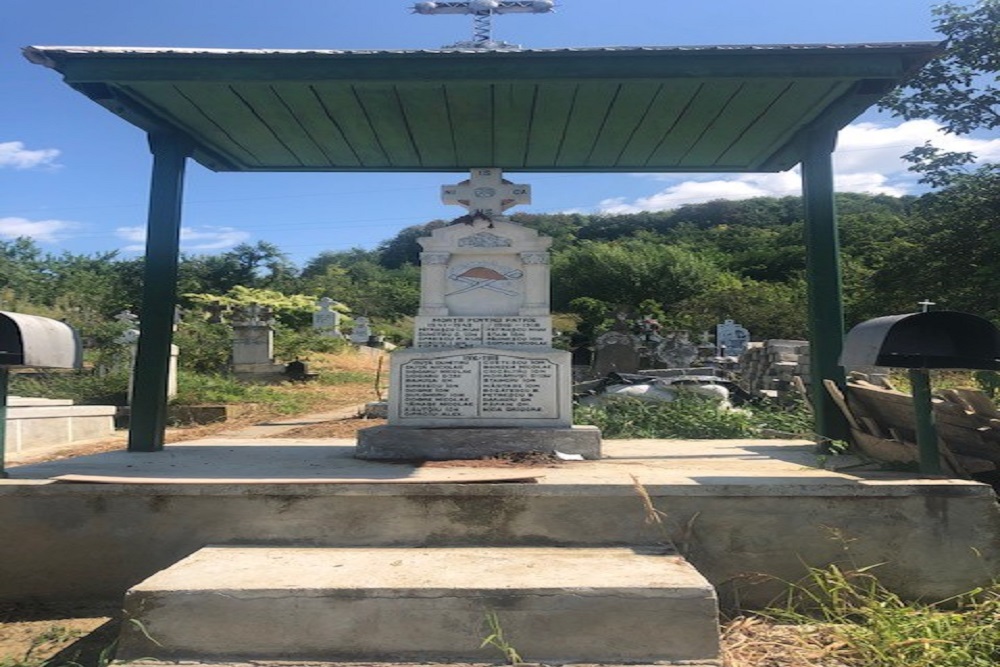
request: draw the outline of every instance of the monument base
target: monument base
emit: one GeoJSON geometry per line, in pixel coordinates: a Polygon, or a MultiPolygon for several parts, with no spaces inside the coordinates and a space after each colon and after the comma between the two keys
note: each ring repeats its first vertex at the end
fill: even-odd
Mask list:
{"type": "Polygon", "coordinates": [[[473,460],[505,454],[530,452],[575,454],[587,459],[601,459],[601,433],[595,426],[574,426],[566,428],[444,428],[389,426],[377,426],[359,430],[355,457],[368,460],[400,461],[409,460],[473,460]]]}

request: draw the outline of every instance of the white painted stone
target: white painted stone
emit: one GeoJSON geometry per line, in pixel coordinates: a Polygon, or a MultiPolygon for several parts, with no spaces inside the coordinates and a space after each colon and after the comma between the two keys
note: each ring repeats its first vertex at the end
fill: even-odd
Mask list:
{"type": "Polygon", "coordinates": [[[568,352],[557,350],[510,350],[483,347],[463,350],[399,350],[393,353],[391,366],[389,424],[403,426],[449,427],[482,426],[569,427],[572,422],[570,387],[570,356],[568,352]]]}

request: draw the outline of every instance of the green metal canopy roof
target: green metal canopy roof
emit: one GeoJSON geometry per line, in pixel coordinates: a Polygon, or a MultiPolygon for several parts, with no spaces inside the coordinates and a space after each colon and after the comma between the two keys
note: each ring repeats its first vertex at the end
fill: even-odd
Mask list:
{"type": "Polygon", "coordinates": [[[782,171],[801,161],[800,134],[814,127],[839,130],[940,51],[938,43],[920,42],[895,44],[569,49],[484,52],[468,51],[291,51],[74,47],[27,47],[26,58],[61,72],[68,84],[145,131],[183,133],[193,142],[195,160],[216,171],[458,171],[481,165],[512,171],[609,172],[721,172],[782,171]]]}

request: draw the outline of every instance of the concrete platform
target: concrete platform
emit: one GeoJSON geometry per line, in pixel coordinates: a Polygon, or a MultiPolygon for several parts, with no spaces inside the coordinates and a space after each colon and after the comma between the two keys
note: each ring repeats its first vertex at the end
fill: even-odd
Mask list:
{"type": "Polygon", "coordinates": [[[488,619],[493,614],[508,641],[524,659],[534,662],[663,662],[715,660],[719,655],[717,608],[713,587],[680,557],[654,549],[507,548],[355,549],[303,548],[260,548],[235,546],[205,548],[130,589],[124,611],[143,626],[126,624],[117,659],[217,660],[222,659],[472,661],[504,660],[501,651],[481,644],[491,632],[488,619]]]}
{"type": "Polygon", "coordinates": [[[8,538],[0,542],[0,600],[118,601],[128,588],[207,545],[256,544],[276,546],[373,547],[578,547],[656,545],[669,539],[716,588],[727,606],[759,607],[770,602],[785,584],[803,577],[807,567],[837,563],[850,567],[875,565],[882,580],[902,596],[940,599],[988,582],[1000,572],[1000,513],[991,487],[970,481],[926,478],[903,474],[822,470],[811,442],[775,440],[729,440],[707,441],[605,440],[603,459],[505,471],[540,475],[537,483],[462,484],[445,475],[451,470],[481,471],[475,467],[443,468],[356,460],[352,441],[213,439],[173,445],[158,453],[117,452],[10,468],[11,479],[0,480],[0,521],[8,538]],[[159,478],[155,484],[63,484],[50,479],[67,473],[159,478]],[[665,515],[663,527],[647,524],[637,483],[665,515]]]}

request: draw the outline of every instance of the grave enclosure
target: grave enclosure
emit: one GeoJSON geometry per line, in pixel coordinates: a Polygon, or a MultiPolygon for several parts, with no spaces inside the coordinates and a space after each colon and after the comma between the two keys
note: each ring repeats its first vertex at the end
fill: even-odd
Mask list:
{"type": "MultiPolygon", "coordinates": [[[[865,564],[909,556],[905,567],[887,569],[894,585],[925,597],[966,591],[977,567],[996,564],[998,520],[994,499],[982,485],[922,480],[904,484],[778,464],[800,445],[751,444],[725,455],[717,442],[708,458],[678,474],[706,445],[669,459],[658,442],[608,443],[609,458],[552,470],[538,483],[464,485],[447,481],[405,485],[427,469],[357,461],[350,445],[267,444],[212,441],[164,449],[163,419],[170,322],[177,286],[155,279],[176,269],[184,168],[189,157],[217,171],[462,171],[477,163],[521,171],[776,172],[802,166],[815,378],[837,378],[841,335],[820,323],[842,320],[831,157],[837,131],[939,51],[935,44],[525,50],[487,54],[470,51],[251,51],[61,47],[29,47],[24,53],[102,105],[127,104],[127,120],[149,134],[153,169],[143,312],[148,324],[138,366],[156,369],[138,389],[128,451],[97,470],[134,476],[139,466],[159,484],[66,484],[51,482],[61,465],[37,466],[1,487],[0,519],[17,538],[0,544],[6,572],[0,597],[117,597],[130,585],[139,618],[165,646],[151,647],[132,635],[132,658],[160,652],[193,660],[205,655],[195,640],[233,618],[248,639],[225,655],[251,661],[278,650],[284,659],[381,657],[385,644],[360,648],[331,631],[371,622],[316,605],[316,600],[385,600],[388,586],[361,588],[346,566],[354,549],[405,549],[404,557],[433,556],[435,574],[450,575],[454,548],[466,554],[490,545],[509,557],[527,546],[548,550],[518,572],[517,592],[463,582],[462,620],[498,608],[537,642],[539,661],[718,661],[714,592],[682,557],[656,553],[654,571],[669,561],[695,585],[664,582],[664,596],[638,620],[660,622],[641,635],[650,645],[615,645],[622,635],[607,628],[624,598],[650,604],[651,575],[619,587],[593,607],[592,571],[578,546],[611,557],[611,546],[649,546],[665,539],[643,523],[634,483],[638,464],[651,498],[671,512],[670,536],[691,548],[691,562],[720,590],[753,571],[795,581],[806,564],[822,565],[844,556],[825,531],[832,527],[860,540],[852,547],[865,564]],[[234,567],[233,552],[241,547],[272,564],[284,560],[283,546],[320,563],[331,585],[320,590],[295,562],[280,590],[270,566],[234,567]],[[307,655],[290,654],[287,608],[295,607],[312,640],[331,640],[307,655]],[[580,576],[566,585],[565,569],[549,569],[544,580],[529,579],[531,564],[558,562],[549,555],[574,556],[580,576]],[[555,634],[532,608],[538,601],[571,612],[555,634]],[[204,477],[189,486],[168,478],[177,459],[200,457],[185,474],[204,477]],[[227,576],[190,584],[182,558],[191,567],[206,563],[227,576]],[[170,601],[187,624],[173,637],[159,601],[170,601]],[[706,640],[693,647],[676,617],[698,620],[706,640]],[[276,456],[295,456],[283,478],[273,478],[276,456]],[[378,469],[400,479],[345,483],[378,469]],[[568,639],[567,650],[544,653],[552,634],[568,639]],[[342,138],[346,127],[353,136],[316,150],[316,136],[342,138]],[[249,113],[233,115],[219,99],[239,100],[249,113]],[[161,568],[165,579],[134,585],[161,568]],[[940,562],[953,564],[948,581],[940,577],[940,562]],[[572,105],[552,103],[565,98],[568,85],[574,88],[572,105]],[[220,484],[221,464],[231,465],[231,478],[220,484]],[[318,465],[332,477],[310,480],[318,465]],[[176,115],[193,104],[204,113],[176,115]],[[568,650],[594,644],[585,656],[568,650]],[[259,92],[280,87],[281,98],[259,92]],[[766,463],[756,474],[742,466],[766,463]]],[[[546,248],[533,248],[497,215],[526,194],[494,171],[444,191],[472,215],[427,242],[423,264],[422,327],[416,348],[394,355],[390,425],[361,434],[369,453],[390,458],[457,457],[448,435],[524,448],[533,434],[549,444],[561,437],[580,444],[564,410],[563,356],[548,343],[547,301],[539,300],[546,248]],[[444,384],[442,396],[419,406],[416,389],[444,384]],[[516,368],[513,395],[493,387],[516,368]],[[486,406],[494,425],[464,423],[486,406]]],[[[423,605],[440,597],[416,564],[400,568],[401,558],[355,568],[409,576],[391,583],[419,660],[484,658],[480,628],[469,628],[460,656],[452,637],[417,648],[431,630],[452,630],[455,618],[423,605]]],[[[837,428],[836,407],[816,393],[819,431],[837,428]]]]}

